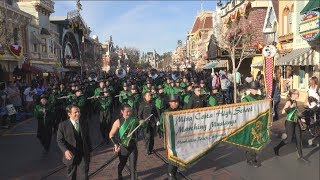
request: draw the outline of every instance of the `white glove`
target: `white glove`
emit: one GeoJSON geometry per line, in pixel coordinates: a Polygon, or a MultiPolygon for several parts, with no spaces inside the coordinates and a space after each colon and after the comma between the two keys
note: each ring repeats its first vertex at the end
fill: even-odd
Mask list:
{"type": "Polygon", "coordinates": [[[158,127],[160,124],[160,122],[158,120],[156,124],[158,127]]]}

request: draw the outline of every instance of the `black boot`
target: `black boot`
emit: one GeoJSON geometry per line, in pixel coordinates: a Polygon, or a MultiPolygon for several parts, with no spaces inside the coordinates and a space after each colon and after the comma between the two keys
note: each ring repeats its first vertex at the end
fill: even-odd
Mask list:
{"type": "Polygon", "coordinates": [[[170,173],[168,173],[168,180],[177,180],[177,178],[174,174],[170,173]]]}
{"type": "Polygon", "coordinates": [[[279,156],[279,149],[283,146],[285,145],[284,141],[282,141],[275,147],[274,148],[274,152],[276,156],[279,156]]]}

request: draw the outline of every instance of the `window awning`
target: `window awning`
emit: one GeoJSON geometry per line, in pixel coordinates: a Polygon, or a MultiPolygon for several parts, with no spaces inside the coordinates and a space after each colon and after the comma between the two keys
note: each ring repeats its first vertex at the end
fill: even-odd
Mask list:
{"type": "Polygon", "coordinates": [[[215,67],[217,67],[215,66],[219,64],[219,62],[218,61],[214,61],[209,63],[205,65],[204,65],[202,69],[211,69],[215,67]]]}
{"type": "Polygon", "coordinates": [[[304,7],[300,13],[301,14],[303,14],[309,11],[313,11],[319,9],[320,7],[320,1],[318,0],[309,0],[308,4],[304,7]]]}
{"type": "Polygon", "coordinates": [[[228,66],[228,60],[215,60],[211,62],[205,65],[204,65],[202,69],[206,69],[219,68],[227,68],[228,66]]]}
{"type": "Polygon", "coordinates": [[[313,52],[315,52],[309,47],[307,48],[295,49],[290,53],[280,58],[276,61],[276,66],[289,65],[298,66],[302,66],[315,65],[314,60],[313,52]]]}
{"type": "Polygon", "coordinates": [[[55,70],[53,66],[54,65],[44,64],[33,64],[31,65],[39,69],[43,72],[55,72],[55,70]]]}

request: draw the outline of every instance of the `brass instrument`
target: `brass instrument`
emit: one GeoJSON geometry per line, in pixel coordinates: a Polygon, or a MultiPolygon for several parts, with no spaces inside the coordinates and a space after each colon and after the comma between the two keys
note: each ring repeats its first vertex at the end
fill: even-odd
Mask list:
{"type": "Polygon", "coordinates": [[[105,96],[93,96],[91,97],[86,98],[89,100],[90,99],[97,99],[105,96]]]}
{"type": "Polygon", "coordinates": [[[126,73],[125,69],[121,68],[117,68],[115,72],[116,76],[121,79],[125,77],[127,73],[126,73]]]}
{"type": "Polygon", "coordinates": [[[56,99],[67,99],[75,96],[77,96],[73,94],[73,95],[62,96],[56,99]]]}
{"type": "Polygon", "coordinates": [[[119,97],[127,95],[125,94],[117,94],[119,95],[115,95],[115,97],[119,97]]]}

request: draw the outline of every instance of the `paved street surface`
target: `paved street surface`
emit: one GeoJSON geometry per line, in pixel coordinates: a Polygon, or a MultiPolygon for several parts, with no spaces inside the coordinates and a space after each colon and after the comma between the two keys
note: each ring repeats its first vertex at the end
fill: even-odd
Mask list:
{"type": "MultiPolygon", "coordinates": [[[[304,136],[304,146],[303,153],[311,163],[305,163],[298,161],[294,143],[284,147],[280,151],[280,157],[275,157],[272,149],[280,140],[281,133],[284,132],[284,119],[282,116],[281,120],[274,122],[272,127],[271,142],[267,147],[260,155],[262,162],[262,166],[258,168],[251,167],[246,164],[244,157],[244,151],[226,144],[221,144],[216,147],[203,159],[189,169],[180,169],[179,179],[189,179],[198,180],[205,179],[240,180],[244,179],[257,180],[271,180],[280,180],[287,179],[294,180],[298,179],[313,180],[319,180],[319,160],[320,162],[319,151],[320,147],[307,147],[306,140],[309,136],[305,131],[304,136]]],[[[0,138],[0,144],[1,152],[0,157],[1,161],[0,170],[0,179],[47,179],[54,180],[65,179],[66,173],[61,161],[62,155],[56,144],[55,137],[53,137],[51,149],[48,155],[42,155],[42,148],[36,136],[36,130],[37,124],[35,119],[29,119],[17,125],[13,128],[3,134],[0,138]]],[[[166,172],[167,170],[166,159],[162,160],[161,157],[166,155],[161,138],[156,138],[155,149],[157,153],[147,156],[144,153],[143,141],[139,141],[138,172],[139,179],[166,179],[166,172]]],[[[104,143],[93,151],[90,167],[90,179],[116,179],[118,159],[110,161],[114,156],[112,149],[110,144],[104,143]]],[[[94,147],[98,145],[102,142],[98,129],[99,125],[96,117],[90,122],[91,137],[94,147]]],[[[129,179],[128,168],[123,173],[125,179],[129,179]]]]}

